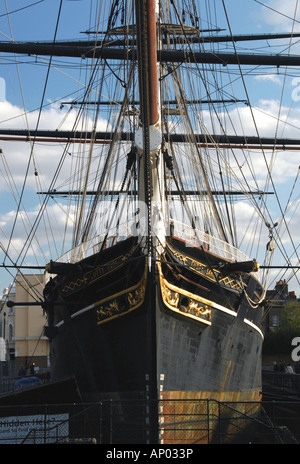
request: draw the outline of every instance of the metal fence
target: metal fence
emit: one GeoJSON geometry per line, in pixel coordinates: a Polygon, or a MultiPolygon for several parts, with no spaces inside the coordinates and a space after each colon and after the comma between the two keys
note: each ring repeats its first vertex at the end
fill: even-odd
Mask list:
{"type": "Polygon", "coordinates": [[[8,392],[13,390],[13,387],[16,380],[15,363],[14,361],[0,361],[0,394],[3,393],[8,392]]]}
{"type": "Polygon", "coordinates": [[[0,406],[0,444],[44,444],[57,443],[125,444],[180,444],[215,443],[219,444],[232,443],[300,443],[300,402],[292,402],[232,403],[223,403],[212,400],[185,401],[179,400],[153,402],[133,401],[121,402],[111,400],[92,404],[39,405],[32,406],[0,406]]]}
{"type": "Polygon", "coordinates": [[[283,393],[287,395],[292,395],[300,397],[300,374],[281,372],[275,372],[266,370],[262,370],[262,378],[264,387],[267,389],[273,387],[274,392],[276,388],[278,393],[282,394],[283,393]]]}

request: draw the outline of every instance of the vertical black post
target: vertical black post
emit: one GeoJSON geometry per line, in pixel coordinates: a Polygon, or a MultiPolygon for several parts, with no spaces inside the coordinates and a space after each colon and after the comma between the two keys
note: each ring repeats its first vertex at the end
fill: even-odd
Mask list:
{"type": "Polygon", "coordinates": [[[152,0],[136,0],[136,12],[138,55],[139,83],[140,89],[141,113],[141,121],[143,129],[143,145],[145,192],[145,200],[147,211],[147,240],[146,244],[148,264],[148,274],[146,295],[147,327],[146,331],[147,347],[146,351],[147,359],[147,365],[145,382],[146,394],[146,408],[149,424],[148,423],[149,439],[146,435],[146,440],[153,444],[158,443],[158,392],[157,388],[156,333],[156,294],[155,267],[153,259],[153,248],[151,214],[151,181],[150,158],[150,134],[149,127],[151,123],[150,115],[150,90],[151,80],[149,74],[150,65],[149,64],[149,38],[150,36],[148,28],[149,18],[153,13],[152,0]]]}

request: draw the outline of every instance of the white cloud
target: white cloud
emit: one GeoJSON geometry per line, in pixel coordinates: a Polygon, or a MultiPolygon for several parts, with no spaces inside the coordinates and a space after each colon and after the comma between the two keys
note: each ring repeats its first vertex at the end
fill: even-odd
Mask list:
{"type": "MultiPolygon", "coordinates": [[[[42,143],[37,141],[33,144],[27,140],[26,142],[0,141],[5,163],[3,159],[0,165],[2,180],[0,184],[0,192],[10,188],[9,184],[13,181],[20,191],[25,178],[25,173],[27,173],[26,186],[37,191],[48,190],[51,180],[55,173],[60,160],[64,152],[63,147],[58,141],[54,142],[42,143]]],[[[31,131],[35,130],[38,118],[38,111],[34,111],[26,115],[26,120],[22,109],[6,101],[0,103],[0,129],[28,129],[31,131]]],[[[65,109],[61,110],[57,104],[53,104],[42,112],[38,128],[46,130],[71,130],[75,128],[76,114],[75,109],[69,112],[65,109]]],[[[74,161],[70,155],[75,151],[76,144],[69,147],[65,162],[60,175],[60,179],[66,179],[70,173],[71,165],[74,161]]],[[[107,124],[105,120],[99,118],[98,123],[98,130],[104,130],[107,124]]],[[[86,130],[90,130],[92,126],[92,120],[87,118],[86,130]]]]}
{"type": "Polygon", "coordinates": [[[282,79],[276,74],[261,74],[263,75],[258,75],[254,77],[255,80],[260,81],[271,82],[280,85],[282,85],[282,79]]]}
{"type": "Polygon", "coordinates": [[[297,0],[291,0],[283,2],[282,0],[269,0],[269,2],[264,2],[268,7],[262,7],[261,11],[262,13],[262,17],[265,23],[275,26],[277,32],[282,31],[290,31],[294,27],[295,30],[300,30],[300,23],[299,25],[300,18],[300,9],[297,0]]]}
{"type": "Polygon", "coordinates": [[[26,249],[26,259],[35,258],[42,261],[49,256],[49,248],[54,251],[56,246],[58,255],[61,252],[62,240],[64,240],[70,245],[70,240],[72,236],[72,229],[74,221],[74,208],[67,212],[64,205],[58,203],[47,206],[47,214],[39,221],[39,217],[40,207],[38,206],[28,211],[20,210],[17,216],[15,210],[0,214],[0,229],[1,243],[6,250],[9,244],[8,253],[9,257],[14,260],[20,255],[24,258],[24,252],[26,249]],[[33,227],[38,231],[35,235],[31,233],[33,227]],[[13,233],[12,239],[10,236],[12,229],[13,233]],[[28,241],[26,237],[31,237],[28,241]]]}
{"type": "MultiPolygon", "coordinates": [[[[12,259],[18,256],[24,245],[24,239],[28,234],[39,212],[39,199],[35,192],[41,189],[47,190],[57,167],[63,148],[58,144],[42,144],[36,143],[34,147],[33,158],[28,174],[26,185],[29,198],[25,195],[16,224],[9,252],[12,259]],[[27,218],[25,214],[25,208],[27,212],[27,218]]],[[[9,167],[10,175],[20,193],[31,150],[29,142],[4,142],[0,143],[3,150],[0,166],[1,171],[0,194],[5,200],[1,202],[0,219],[0,239],[3,245],[7,244],[14,221],[18,202],[17,193],[13,204],[10,200],[6,204],[7,193],[11,187],[7,173],[9,167]]],[[[48,205],[48,218],[46,223],[41,222],[36,236],[28,248],[27,259],[35,259],[43,263],[52,258],[56,258],[63,252],[62,241],[57,239],[64,236],[65,226],[68,212],[65,205],[50,201],[48,205]]],[[[278,100],[265,99],[260,101],[258,107],[253,109],[255,120],[261,136],[273,136],[277,131],[279,137],[288,136],[298,137],[299,132],[300,110],[296,105],[292,112],[285,105],[280,108],[278,100]],[[278,126],[276,117],[279,113],[282,122],[278,126]],[[292,125],[286,125],[285,121],[288,115],[292,125]]],[[[289,192],[299,165],[299,160],[295,152],[277,152],[275,162],[272,168],[273,180],[277,190],[281,185],[285,188],[285,197],[289,192]]],[[[240,132],[243,124],[243,133],[247,135],[255,135],[255,129],[249,107],[242,106],[230,111],[230,127],[228,114],[220,115],[222,120],[227,122],[229,133],[240,132]]],[[[265,159],[259,151],[246,153],[246,158],[241,158],[240,154],[236,153],[238,159],[243,165],[242,171],[249,182],[252,177],[249,166],[245,161],[248,157],[257,174],[257,180],[259,188],[264,188],[265,177],[269,168],[266,164],[270,162],[272,154],[267,151],[265,159]]],[[[0,128],[26,128],[21,109],[7,102],[0,102],[0,128]]],[[[66,109],[62,110],[56,105],[52,105],[43,112],[40,123],[40,128],[56,130],[66,115],[66,109]]],[[[237,215],[238,232],[246,237],[251,233],[247,225],[253,212],[253,206],[246,206],[246,202],[240,202],[235,207],[237,215]]],[[[294,208],[289,225],[297,241],[299,235],[300,208],[294,208]]],[[[60,175],[61,182],[70,176],[71,165],[75,162],[76,157],[67,155],[65,165],[60,175]]],[[[72,221],[75,207],[71,207],[67,230],[66,240],[67,244],[66,249],[70,247],[72,232],[72,221]]],[[[274,221],[281,215],[275,202],[268,199],[271,209],[270,213],[274,221]]],[[[62,129],[72,129],[75,118],[75,113],[70,112],[69,117],[65,119],[62,129]]],[[[29,127],[34,128],[37,120],[37,111],[28,115],[29,127]]],[[[288,245],[288,236],[282,227],[282,240],[288,245]]],[[[204,120],[209,128],[211,123],[208,113],[204,113],[204,120]]],[[[265,227],[263,244],[268,238],[268,232],[265,227]]],[[[238,176],[239,167],[235,164],[231,164],[238,176]]],[[[106,122],[102,120],[99,127],[103,129],[106,122]]],[[[217,121],[213,121],[216,134],[217,121]]],[[[267,190],[273,190],[272,184],[267,190]]]]}

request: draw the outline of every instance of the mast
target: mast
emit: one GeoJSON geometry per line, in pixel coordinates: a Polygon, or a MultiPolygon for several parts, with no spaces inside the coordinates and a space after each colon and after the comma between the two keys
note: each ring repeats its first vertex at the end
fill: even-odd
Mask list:
{"type": "Polygon", "coordinates": [[[147,24],[148,42],[148,63],[149,69],[148,73],[149,79],[148,78],[149,96],[149,121],[150,127],[155,125],[159,123],[158,100],[158,84],[157,61],[157,48],[156,25],[156,0],[148,0],[147,24]]]}
{"type": "Polygon", "coordinates": [[[136,1],[137,23],[137,44],[139,75],[140,103],[140,126],[135,135],[135,144],[140,158],[139,193],[140,206],[144,204],[148,218],[147,228],[148,234],[148,256],[152,258],[153,250],[160,250],[165,238],[164,227],[164,204],[165,200],[164,187],[164,165],[162,157],[162,137],[159,98],[157,51],[157,30],[156,21],[157,17],[156,0],[136,1]]]}

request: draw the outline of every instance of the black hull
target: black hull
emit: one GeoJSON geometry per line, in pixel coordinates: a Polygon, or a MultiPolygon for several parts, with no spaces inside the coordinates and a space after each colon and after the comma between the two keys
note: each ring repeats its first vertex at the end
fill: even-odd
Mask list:
{"type": "MultiPolygon", "coordinates": [[[[91,282],[84,279],[76,272],[72,275],[58,276],[46,287],[45,293],[49,306],[48,312],[50,325],[48,330],[51,334],[51,370],[53,379],[75,375],[84,402],[102,401],[106,399],[144,401],[189,399],[193,400],[212,399],[223,401],[256,401],[260,400],[262,335],[259,328],[260,311],[250,308],[242,294],[235,290],[223,288],[217,292],[215,283],[188,269],[177,269],[179,262],[170,254],[165,256],[167,263],[157,263],[155,276],[149,272],[147,261],[133,241],[129,240],[100,258],[101,263],[107,263],[108,272],[91,282]],[[121,267],[111,268],[110,264],[115,256],[127,256],[121,267]],[[50,300],[62,303],[50,306],[50,300]]],[[[257,280],[248,276],[248,289],[257,290],[257,280]]],[[[196,250],[188,250],[191,254],[197,255],[196,250]]],[[[158,429],[154,428],[154,435],[158,437],[158,429]]],[[[169,245],[174,249],[174,242],[169,245]]]]}

